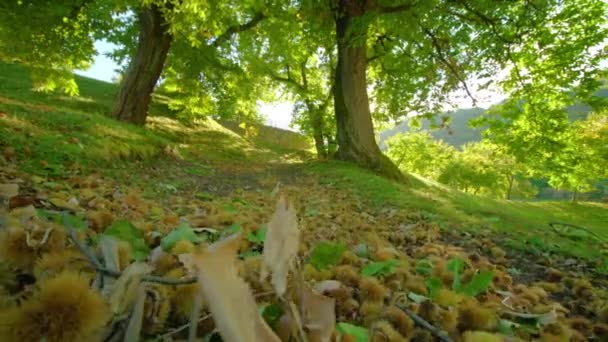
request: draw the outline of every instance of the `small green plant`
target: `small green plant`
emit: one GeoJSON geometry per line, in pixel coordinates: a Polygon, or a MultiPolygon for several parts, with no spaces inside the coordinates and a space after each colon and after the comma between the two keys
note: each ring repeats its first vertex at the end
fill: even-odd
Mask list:
{"type": "Polygon", "coordinates": [[[37,209],[36,211],[38,217],[46,220],[55,222],[59,224],[64,224],[70,228],[77,230],[83,230],[87,229],[87,225],[81,217],[70,214],[66,212],[61,213],[49,211],[44,209],[37,209]]]}
{"type": "Polygon", "coordinates": [[[263,244],[265,239],[267,229],[266,225],[263,225],[260,227],[255,231],[248,233],[247,237],[246,237],[249,242],[256,244],[263,244]]]}
{"type": "Polygon", "coordinates": [[[182,240],[186,240],[195,243],[202,241],[203,239],[197,235],[189,225],[185,223],[181,223],[177,228],[173,230],[163,238],[161,240],[161,246],[163,250],[168,251],[174,247],[176,243],[182,240]]]}
{"type": "Polygon", "coordinates": [[[344,244],[342,243],[335,244],[327,242],[321,242],[315,246],[311,254],[310,262],[317,270],[321,270],[326,269],[333,265],[337,264],[341,259],[344,252],[346,248],[344,244]]]}
{"type": "MultiPolygon", "coordinates": [[[[459,258],[452,258],[447,264],[447,268],[453,275],[452,290],[458,293],[473,297],[487,290],[491,284],[494,274],[492,271],[483,271],[475,274],[469,282],[465,284],[461,279],[465,264],[463,260],[459,258]]],[[[443,287],[442,281],[437,277],[431,277],[426,280],[425,283],[429,291],[431,298],[433,298],[439,289],[443,287]]]]}
{"type": "Polygon", "coordinates": [[[133,256],[135,260],[140,261],[145,260],[149,254],[150,250],[145,241],[143,232],[135,227],[135,226],[128,221],[124,220],[119,220],[112,223],[112,225],[105,230],[103,234],[127,242],[130,246],[133,252],[133,256]]]}
{"type": "Polygon", "coordinates": [[[372,262],[364,266],[361,271],[361,276],[387,276],[394,273],[400,265],[399,261],[395,259],[390,259],[385,261],[379,262],[372,262]]]}
{"type": "Polygon", "coordinates": [[[418,260],[415,266],[415,270],[418,274],[426,276],[431,274],[433,267],[433,262],[428,259],[420,259],[422,260],[418,260]]]}
{"type": "Polygon", "coordinates": [[[349,335],[353,337],[355,342],[367,342],[369,339],[369,334],[366,328],[343,322],[341,322],[336,325],[336,330],[342,335],[349,335]]]}

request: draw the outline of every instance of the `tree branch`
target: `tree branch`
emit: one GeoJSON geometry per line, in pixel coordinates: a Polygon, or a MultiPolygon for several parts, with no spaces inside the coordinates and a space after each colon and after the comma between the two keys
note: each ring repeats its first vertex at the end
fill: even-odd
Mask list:
{"type": "Polygon", "coordinates": [[[248,22],[242,24],[229,27],[229,28],[215,39],[210,45],[212,47],[216,47],[230,39],[234,35],[241,32],[251,29],[258,25],[262,20],[267,17],[261,12],[257,12],[248,22]]]}
{"type": "Polygon", "coordinates": [[[269,77],[274,80],[285,83],[290,84],[298,89],[298,91],[305,91],[306,89],[303,85],[299,83],[295,80],[289,75],[286,77],[281,76],[271,71],[267,71],[269,77]]]}
{"type": "Polygon", "coordinates": [[[463,87],[465,91],[469,97],[472,101],[474,106],[478,103],[470,91],[468,86],[465,80],[459,73],[453,65],[447,60],[436,36],[432,32],[431,30],[425,27],[419,22],[418,23],[420,27],[431,40],[433,46],[436,52],[435,55],[448,69],[463,87]]]}
{"type": "Polygon", "coordinates": [[[413,8],[414,6],[413,2],[410,2],[399,5],[391,6],[385,6],[381,5],[375,0],[370,0],[366,2],[365,7],[366,10],[380,12],[378,13],[384,14],[395,13],[407,11],[413,8]]]}

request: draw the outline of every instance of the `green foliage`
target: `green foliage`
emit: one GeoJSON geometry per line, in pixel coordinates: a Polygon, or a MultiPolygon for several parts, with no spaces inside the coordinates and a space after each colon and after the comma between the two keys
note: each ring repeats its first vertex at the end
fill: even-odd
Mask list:
{"type": "Polygon", "coordinates": [[[94,40],[114,24],[113,13],[114,1],[100,0],[94,1],[66,0],[42,3],[36,0],[21,0],[19,1],[7,1],[0,5],[0,60],[9,61],[16,61],[33,67],[32,78],[34,82],[34,89],[41,91],[52,91],[59,90],[68,95],[77,95],[79,91],[71,71],[77,68],[86,68],[91,62],[96,51],[93,46],[94,40]]]}
{"type": "Polygon", "coordinates": [[[339,322],[336,326],[336,330],[343,335],[347,334],[354,337],[354,341],[359,342],[367,342],[369,339],[369,334],[367,329],[363,327],[357,326],[349,323],[343,322],[339,322]]]}
{"type": "MultiPolygon", "coordinates": [[[[462,273],[464,270],[465,264],[464,260],[457,258],[453,258],[448,261],[446,268],[453,276],[452,290],[458,293],[473,297],[486,291],[492,283],[494,275],[493,271],[483,271],[476,274],[472,277],[470,281],[465,284],[462,283],[462,273]]],[[[431,298],[434,298],[438,290],[442,288],[443,284],[440,278],[436,277],[429,277],[425,282],[431,298]]]]}
{"type": "Polygon", "coordinates": [[[270,304],[266,305],[261,309],[261,314],[264,319],[273,330],[276,326],[283,314],[283,310],[279,304],[275,303],[270,304]]]}
{"type": "Polygon", "coordinates": [[[150,250],[145,241],[143,232],[132,225],[129,221],[123,220],[119,220],[114,222],[105,230],[103,234],[128,243],[132,250],[134,259],[138,261],[142,261],[146,259],[150,252],[150,250]]]}
{"type": "Polygon", "coordinates": [[[396,271],[400,264],[398,260],[394,259],[390,259],[385,261],[379,262],[372,262],[362,267],[361,272],[361,276],[387,276],[392,274],[396,271]]]}
{"type": "Polygon", "coordinates": [[[257,244],[262,244],[264,243],[267,229],[266,225],[263,225],[255,231],[248,233],[247,237],[246,237],[248,241],[257,244]]]}
{"type": "Polygon", "coordinates": [[[433,267],[433,262],[428,259],[422,259],[417,261],[415,267],[416,273],[420,274],[421,275],[430,275],[432,271],[433,267]]]}
{"type": "Polygon", "coordinates": [[[413,132],[411,133],[397,134],[386,141],[388,147],[387,154],[402,171],[412,172],[435,180],[439,176],[439,172],[444,169],[453,157],[455,149],[440,141],[434,140],[428,132],[413,132]]]}
{"type": "Polygon", "coordinates": [[[432,277],[425,279],[425,284],[427,288],[428,292],[430,298],[434,298],[439,290],[443,287],[443,284],[441,280],[437,277],[432,277]]]}
{"type": "Polygon", "coordinates": [[[326,269],[333,265],[337,264],[341,259],[343,254],[346,249],[345,245],[341,243],[334,244],[329,242],[321,242],[314,247],[311,253],[310,259],[310,263],[318,270],[326,269]]]}
{"type": "Polygon", "coordinates": [[[166,236],[161,239],[161,245],[162,249],[166,251],[170,251],[174,247],[176,243],[182,240],[189,241],[195,243],[200,242],[201,240],[189,225],[185,223],[182,223],[175,229],[170,232],[166,236]]]}
{"type": "Polygon", "coordinates": [[[482,272],[475,274],[471,280],[466,284],[456,289],[455,288],[456,292],[459,292],[469,296],[476,296],[486,291],[492,283],[494,275],[493,271],[482,271],[482,272]]]}
{"type": "Polygon", "coordinates": [[[36,209],[37,217],[45,219],[63,225],[67,226],[69,228],[77,230],[83,230],[87,229],[87,225],[81,217],[64,212],[60,213],[47,210],[43,209],[36,209]]]}

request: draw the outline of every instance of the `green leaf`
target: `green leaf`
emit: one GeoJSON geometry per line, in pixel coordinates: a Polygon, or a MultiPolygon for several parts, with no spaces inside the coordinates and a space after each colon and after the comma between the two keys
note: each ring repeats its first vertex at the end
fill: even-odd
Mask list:
{"type": "Polygon", "coordinates": [[[426,276],[431,274],[433,267],[433,262],[428,259],[421,259],[416,263],[415,270],[418,274],[426,276]]]}
{"type": "Polygon", "coordinates": [[[145,260],[150,251],[145,242],[143,232],[139,230],[128,221],[124,220],[119,220],[112,223],[112,225],[105,230],[103,234],[109,236],[111,236],[128,243],[133,251],[134,260],[140,261],[145,260]]]}
{"type": "Polygon", "coordinates": [[[280,305],[276,303],[272,303],[265,306],[261,309],[261,314],[270,327],[274,329],[276,326],[283,313],[283,311],[280,305]]]}
{"type": "Polygon", "coordinates": [[[310,263],[318,270],[322,270],[327,268],[338,263],[341,259],[344,252],[346,248],[343,243],[335,244],[327,242],[321,242],[315,246],[311,254],[311,258],[310,263]]]}
{"type": "Polygon", "coordinates": [[[172,249],[176,243],[182,240],[186,240],[194,243],[202,241],[201,240],[189,225],[185,223],[181,223],[177,228],[173,230],[163,238],[161,240],[161,246],[164,251],[168,251],[172,249]]]}
{"type": "Polygon", "coordinates": [[[390,259],[385,261],[379,262],[372,262],[364,266],[361,270],[361,276],[374,276],[378,275],[382,276],[386,276],[394,273],[401,263],[395,259],[390,259]]]}
{"type": "Polygon", "coordinates": [[[66,212],[54,212],[43,209],[37,209],[36,212],[38,217],[46,220],[55,222],[61,225],[67,226],[68,228],[72,228],[76,230],[84,230],[88,228],[86,223],[82,218],[66,212]]]}
{"type": "Polygon", "coordinates": [[[519,324],[509,320],[504,319],[500,319],[498,323],[498,324],[497,328],[499,333],[509,336],[513,336],[514,334],[514,328],[518,328],[519,324]]]}
{"type": "Polygon", "coordinates": [[[336,329],[339,333],[343,335],[347,334],[353,337],[356,342],[367,342],[369,338],[368,330],[366,328],[358,326],[349,323],[343,322],[337,323],[336,329]]]}
{"type": "Polygon", "coordinates": [[[251,232],[247,235],[247,240],[253,243],[261,244],[264,243],[267,229],[266,225],[263,225],[256,230],[257,231],[251,232]]]}
{"type": "Polygon", "coordinates": [[[231,235],[239,233],[243,230],[240,224],[236,223],[235,223],[231,225],[222,230],[222,235],[227,236],[227,235],[231,235]]]}
{"type": "Polygon", "coordinates": [[[442,288],[443,284],[441,280],[437,277],[432,277],[425,280],[425,284],[428,290],[430,298],[434,298],[436,295],[438,290],[442,288]]]}
{"type": "Polygon", "coordinates": [[[464,270],[465,263],[462,259],[458,258],[453,258],[447,262],[447,270],[453,274],[453,278],[452,289],[457,292],[460,292],[462,287],[461,278],[462,271],[464,270]]]}
{"type": "Polygon", "coordinates": [[[484,271],[475,275],[471,280],[471,281],[462,287],[461,291],[457,291],[470,296],[475,296],[487,290],[491,284],[494,274],[492,271],[484,271]]]}
{"type": "Polygon", "coordinates": [[[197,199],[205,201],[212,201],[214,198],[215,197],[211,194],[204,192],[198,192],[194,195],[197,199]]]}
{"type": "Polygon", "coordinates": [[[228,213],[234,214],[238,212],[238,209],[233,205],[229,203],[223,205],[223,210],[228,213]]]}
{"type": "Polygon", "coordinates": [[[304,216],[307,217],[314,217],[319,216],[321,212],[317,209],[309,209],[305,212],[304,216]]]}

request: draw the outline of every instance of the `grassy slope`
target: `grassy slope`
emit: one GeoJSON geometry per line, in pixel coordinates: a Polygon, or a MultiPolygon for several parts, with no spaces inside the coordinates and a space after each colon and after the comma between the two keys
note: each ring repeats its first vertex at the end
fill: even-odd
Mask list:
{"type": "MultiPolygon", "coordinates": [[[[27,71],[16,65],[0,64],[0,148],[6,159],[16,158],[23,171],[45,177],[62,176],[73,168],[83,172],[101,171],[125,182],[141,184],[143,188],[155,184],[151,196],[160,191],[158,184],[184,191],[195,188],[201,177],[215,175],[214,182],[230,182],[233,172],[263,173],[268,164],[281,165],[309,160],[306,153],[257,146],[210,120],[190,126],[170,118],[169,110],[158,101],[151,108],[152,115],[146,128],[122,124],[103,116],[110,111],[115,85],[77,76],[81,96],[70,98],[55,94],[32,93],[27,71]],[[158,173],[141,175],[134,169],[152,165],[158,168],[158,173]]],[[[373,207],[380,208],[389,205],[413,211],[421,211],[447,228],[475,230],[488,228],[507,235],[512,247],[527,248],[553,249],[573,255],[594,258],[600,253],[587,242],[579,243],[555,235],[546,224],[551,221],[560,221],[584,226],[608,239],[608,206],[590,203],[542,202],[519,202],[496,200],[469,195],[421,179],[411,178],[409,185],[397,184],[346,163],[334,162],[307,162],[303,168],[308,174],[345,189],[350,189],[363,198],[373,207]]]]}

